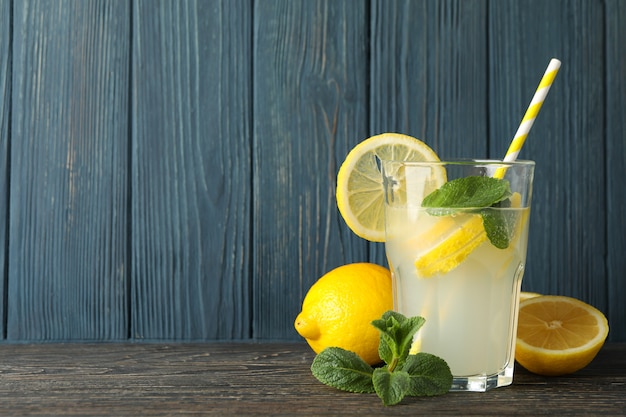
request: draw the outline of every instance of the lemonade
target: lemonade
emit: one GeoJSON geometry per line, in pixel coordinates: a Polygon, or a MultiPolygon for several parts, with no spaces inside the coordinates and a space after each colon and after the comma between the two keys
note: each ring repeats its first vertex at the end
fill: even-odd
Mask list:
{"type": "MultiPolygon", "coordinates": [[[[393,268],[395,283],[394,302],[397,310],[408,316],[421,316],[427,318],[428,326],[424,326],[418,334],[415,342],[419,349],[436,354],[446,359],[454,375],[463,375],[497,374],[510,363],[510,343],[515,312],[511,307],[517,303],[523,270],[523,260],[526,249],[527,233],[518,236],[511,242],[506,254],[486,241],[475,250],[457,267],[448,273],[426,278],[420,277],[415,266],[415,258],[428,249],[419,246],[420,239],[428,240],[428,224],[440,219],[429,215],[424,209],[419,210],[419,216],[412,221],[404,217],[404,210],[392,209],[389,214],[390,232],[386,248],[388,259],[393,268]]],[[[528,209],[503,209],[521,218],[528,209]]],[[[458,215],[455,221],[461,224],[471,215],[458,215]]]]}
{"type": "MultiPolygon", "coordinates": [[[[460,201],[467,197],[460,194],[484,193],[486,177],[493,176],[499,166],[496,162],[428,163],[409,163],[382,161],[385,189],[386,252],[392,272],[394,288],[394,309],[407,316],[423,316],[427,321],[415,337],[412,350],[432,353],[446,360],[455,378],[453,390],[483,391],[498,386],[508,385],[512,382],[517,315],[519,296],[526,257],[533,164],[529,161],[507,165],[503,180],[494,182],[507,187],[496,204],[474,207],[431,207],[423,207],[426,185],[434,170],[446,169],[447,180],[472,176],[472,181],[451,191],[452,200],[444,199],[444,204],[455,199],[460,201]],[[467,190],[476,183],[476,190],[467,190]]],[[[466,202],[473,201],[471,195],[466,202]]]]}

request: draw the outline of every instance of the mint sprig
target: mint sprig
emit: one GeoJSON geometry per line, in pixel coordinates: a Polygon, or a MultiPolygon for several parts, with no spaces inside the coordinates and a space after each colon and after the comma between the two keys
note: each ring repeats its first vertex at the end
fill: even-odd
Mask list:
{"type": "Polygon", "coordinates": [[[380,333],[379,354],[381,358],[389,367],[392,373],[397,366],[402,367],[404,361],[408,355],[412,342],[414,334],[423,326],[425,319],[419,316],[408,318],[399,313],[392,311],[388,311],[379,319],[373,321],[372,325],[378,329],[380,333]]]}
{"type": "Polygon", "coordinates": [[[484,228],[488,238],[495,247],[505,250],[508,246],[514,222],[514,218],[505,215],[500,211],[489,210],[488,208],[501,208],[510,206],[509,198],[512,194],[509,181],[492,177],[470,176],[453,180],[446,183],[438,189],[426,196],[422,202],[422,206],[428,208],[428,212],[432,215],[441,216],[454,214],[463,209],[467,211],[467,209],[474,210],[482,216],[484,228]]]}
{"type": "Polygon", "coordinates": [[[452,383],[452,375],[448,366],[444,360],[436,356],[426,353],[409,354],[413,337],[425,321],[421,316],[407,318],[400,313],[389,311],[384,313],[381,319],[371,322],[380,332],[379,354],[386,365],[374,369],[354,353],[338,347],[326,348],[315,357],[311,366],[312,373],[322,383],[344,391],[364,393],[376,393],[385,405],[393,405],[398,403],[406,396],[427,396],[440,395],[449,391],[452,383]]]}

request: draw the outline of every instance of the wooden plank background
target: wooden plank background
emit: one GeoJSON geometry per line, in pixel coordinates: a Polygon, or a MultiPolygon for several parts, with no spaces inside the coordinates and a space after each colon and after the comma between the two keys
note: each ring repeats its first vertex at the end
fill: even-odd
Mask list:
{"type": "Polygon", "coordinates": [[[624,40],[626,40],[626,2],[614,0],[606,4],[606,26],[605,31],[607,43],[606,48],[605,90],[606,98],[606,124],[602,143],[606,153],[606,206],[599,211],[599,218],[606,212],[607,230],[607,287],[608,297],[605,309],[608,311],[613,340],[626,340],[626,284],[623,276],[626,269],[626,199],[623,195],[626,188],[623,181],[626,176],[626,91],[626,48],[624,40]]]}
{"type": "Polygon", "coordinates": [[[251,109],[251,10],[247,1],[181,1],[135,1],[133,11],[132,88],[131,248],[132,254],[130,287],[131,338],[143,339],[241,339],[250,337],[250,296],[251,158],[250,131],[251,109]]]}
{"type": "Polygon", "coordinates": [[[11,340],[119,339],[127,337],[128,240],[127,235],[129,190],[128,183],[128,118],[130,35],[129,5],[124,0],[89,2],[52,1],[13,2],[13,43],[10,144],[8,269],[6,306],[7,338],[11,340]]]}
{"type": "Polygon", "coordinates": [[[308,288],[324,273],[346,262],[369,261],[385,264],[384,246],[361,241],[348,230],[336,209],[334,194],[336,173],[347,151],[366,136],[385,131],[400,131],[426,140],[442,157],[502,157],[550,58],[558,57],[564,64],[520,157],[537,161],[528,263],[523,286],[524,290],[574,296],[593,304],[609,317],[612,341],[626,341],[625,223],[626,129],[626,6],[619,0],[498,0],[254,0],[157,0],[0,0],[0,328],[2,341],[98,340],[298,340],[292,324],[308,288]]]}

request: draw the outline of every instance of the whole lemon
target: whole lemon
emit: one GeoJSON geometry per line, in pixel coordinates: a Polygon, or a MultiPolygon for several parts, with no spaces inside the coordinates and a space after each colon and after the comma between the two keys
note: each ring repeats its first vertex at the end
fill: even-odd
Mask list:
{"type": "Polygon", "coordinates": [[[310,289],[304,299],[301,312],[295,320],[295,328],[317,354],[327,347],[339,347],[354,352],[371,365],[381,362],[378,352],[380,333],[370,322],[381,317],[383,313],[393,308],[392,284],[390,271],[382,266],[370,263],[354,263],[341,266],[322,276],[310,289]]]}

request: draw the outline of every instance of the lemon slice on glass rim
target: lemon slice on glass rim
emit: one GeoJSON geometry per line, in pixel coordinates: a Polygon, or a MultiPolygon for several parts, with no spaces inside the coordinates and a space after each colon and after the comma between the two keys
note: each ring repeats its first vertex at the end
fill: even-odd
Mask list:
{"type": "MultiPolygon", "coordinates": [[[[407,135],[396,133],[383,133],[366,139],[353,148],[346,157],[338,173],[336,195],[338,208],[348,227],[360,237],[373,242],[385,242],[384,204],[384,189],[380,166],[380,160],[388,160],[414,162],[439,161],[439,157],[430,147],[420,140],[407,135]]],[[[446,175],[444,167],[439,170],[433,170],[433,177],[430,181],[438,188],[446,182],[446,175]]]]}

